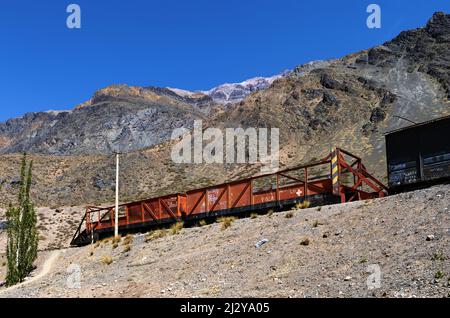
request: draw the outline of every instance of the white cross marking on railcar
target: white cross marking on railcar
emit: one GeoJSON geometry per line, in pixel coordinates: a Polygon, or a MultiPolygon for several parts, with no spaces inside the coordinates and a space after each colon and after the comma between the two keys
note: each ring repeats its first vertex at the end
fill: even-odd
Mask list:
{"type": "Polygon", "coordinates": [[[300,188],[296,193],[297,196],[301,196],[301,193],[300,188]]]}

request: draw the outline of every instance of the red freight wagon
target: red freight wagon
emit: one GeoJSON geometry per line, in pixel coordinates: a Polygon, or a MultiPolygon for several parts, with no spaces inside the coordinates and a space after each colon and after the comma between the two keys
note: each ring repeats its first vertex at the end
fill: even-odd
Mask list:
{"type": "MultiPolygon", "coordinates": [[[[351,201],[384,196],[387,192],[387,188],[379,181],[369,174],[359,158],[344,150],[337,148],[322,161],[269,174],[252,177],[242,180],[190,191],[120,205],[118,223],[120,232],[143,231],[149,228],[181,221],[189,223],[204,218],[215,217],[223,215],[244,215],[249,213],[266,211],[270,209],[277,211],[292,207],[297,203],[307,200],[313,205],[351,201]]],[[[83,245],[103,236],[112,235],[114,227],[115,208],[87,207],[85,215],[71,243],[75,245],[83,245]],[[82,230],[84,220],[86,229],[82,230]]]]}

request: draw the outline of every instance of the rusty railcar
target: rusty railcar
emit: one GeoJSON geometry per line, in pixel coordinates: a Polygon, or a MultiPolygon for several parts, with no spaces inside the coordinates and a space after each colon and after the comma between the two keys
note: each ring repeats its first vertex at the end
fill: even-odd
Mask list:
{"type": "Polygon", "coordinates": [[[386,145],[386,154],[389,190],[393,193],[414,189],[450,179],[450,116],[449,116],[418,124],[417,124],[393,131],[385,135],[386,145]]]}
{"type": "MultiPolygon", "coordinates": [[[[360,158],[344,150],[336,148],[330,154],[320,161],[273,173],[255,176],[245,179],[222,184],[154,198],[120,205],[118,213],[118,225],[120,233],[144,231],[154,227],[159,227],[181,221],[195,223],[202,219],[214,218],[226,215],[244,215],[252,213],[261,213],[269,210],[278,211],[288,209],[301,202],[307,201],[312,205],[321,205],[327,203],[334,203],[381,197],[387,194],[387,188],[367,171],[360,158]]],[[[86,212],[72,240],[71,245],[84,245],[103,237],[114,235],[114,225],[115,207],[86,207],[86,212]]]]}

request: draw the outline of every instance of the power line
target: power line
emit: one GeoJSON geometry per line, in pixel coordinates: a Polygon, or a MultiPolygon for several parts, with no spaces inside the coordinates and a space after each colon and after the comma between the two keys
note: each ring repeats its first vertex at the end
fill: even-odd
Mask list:
{"type": "Polygon", "coordinates": [[[393,117],[397,117],[398,118],[409,122],[416,125],[417,123],[407,118],[401,116],[395,115],[393,115],[393,117]]]}

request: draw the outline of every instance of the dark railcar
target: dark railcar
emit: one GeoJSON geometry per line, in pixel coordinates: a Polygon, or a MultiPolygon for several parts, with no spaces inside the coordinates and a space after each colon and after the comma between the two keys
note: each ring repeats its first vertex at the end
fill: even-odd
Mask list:
{"type": "Polygon", "coordinates": [[[385,137],[386,141],[386,153],[389,188],[393,193],[416,188],[429,184],[444,181],[450,179],[450,116],[411,126],[388,133],[385,137]]]}

